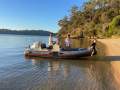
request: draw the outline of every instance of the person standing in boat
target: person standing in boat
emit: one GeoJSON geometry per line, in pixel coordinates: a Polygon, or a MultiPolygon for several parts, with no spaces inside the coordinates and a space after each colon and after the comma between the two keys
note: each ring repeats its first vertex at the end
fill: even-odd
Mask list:
{"type": "Polygon", "coordinates": [[[66,39],[65,40],[65,45],[67,48],[71,48],[72,42],[71,44],[71,39],[70,34],[68,34],[66,39]]]}
{"type": "Polygon", "coordinates": [[[52,33],[50,33],[48,44],[48,49],[52,49],[53,47],[53,42],[52,33]]]}
{"type": "Polygon", "coordinates": [[[57,34],[56,39],[56,44],[59,45],[59,38],[57,34]]]}

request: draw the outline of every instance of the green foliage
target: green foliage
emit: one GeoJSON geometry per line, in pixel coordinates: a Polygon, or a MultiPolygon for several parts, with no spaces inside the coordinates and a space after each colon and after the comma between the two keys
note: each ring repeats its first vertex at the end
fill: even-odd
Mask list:
{"type": "Polygon", "coordinates": [[[112,21],[109,25],[109,33],[108,31],[109,35],[111,35],[115,34],[120,33],[119,28],[120,30],[120,15],[119,15],[115,17],[114,17],[112,21]]]}

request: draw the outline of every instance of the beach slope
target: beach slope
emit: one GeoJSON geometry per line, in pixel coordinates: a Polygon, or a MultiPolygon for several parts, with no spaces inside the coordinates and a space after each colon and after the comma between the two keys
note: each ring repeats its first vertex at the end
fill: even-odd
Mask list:
{"type": "Polygon", "coordinates": [[[107,57],[108,56],[120,56],[120,39],[98,39],[98,41],[105,45],[106,49],[105,52],[107,57]]]}

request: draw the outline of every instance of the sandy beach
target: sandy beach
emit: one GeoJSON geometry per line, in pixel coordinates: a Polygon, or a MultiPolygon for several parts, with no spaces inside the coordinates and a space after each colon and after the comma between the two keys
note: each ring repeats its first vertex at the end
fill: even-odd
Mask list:
{"type": "Polygon", "coordinates": [[[99,39],[97,40],[105,46],[104,48],[106,49],[105,52],[106,56],[120,56],[120,39],[99,39]]]}

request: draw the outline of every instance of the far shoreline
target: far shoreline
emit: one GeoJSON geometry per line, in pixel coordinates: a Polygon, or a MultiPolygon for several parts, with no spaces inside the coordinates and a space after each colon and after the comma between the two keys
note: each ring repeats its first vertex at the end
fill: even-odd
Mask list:
{"type": "Polygon", "coordinates": [[[26,34],[1,34],[0,32],[0,35],[5,35],[18,36],[50,36],[48,35],[38,35],[26,34]]]}
{"type": "Polygon", "coordinates": [[[4,29],[0,29],[0,34],[2,34],[6,35],[4,34],[9,35],[7,34],[14,35],[27,35],[40,36],[49,36],[51,32],[53,35],[53,36],[57,34],[46,30],[18,30],[20,31],[16,30],[4,29]]]}

